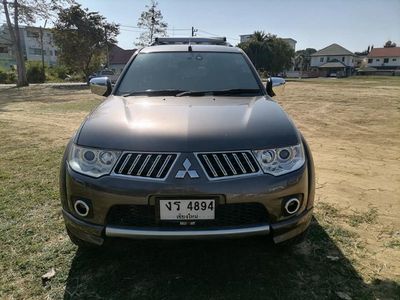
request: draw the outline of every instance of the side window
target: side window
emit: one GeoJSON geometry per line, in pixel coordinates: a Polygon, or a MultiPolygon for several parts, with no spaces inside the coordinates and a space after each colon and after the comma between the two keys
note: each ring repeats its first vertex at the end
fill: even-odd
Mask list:
{"type": "Polygon", "coordinates": [[[321,57],[320,60],[320,62],[324,62],[324,57],[321,57]]]}
{"type": "Polygon", "coordinates": [[[372,63],[373,61],[373,59],[368,59],[368,63],[372,63]]]}

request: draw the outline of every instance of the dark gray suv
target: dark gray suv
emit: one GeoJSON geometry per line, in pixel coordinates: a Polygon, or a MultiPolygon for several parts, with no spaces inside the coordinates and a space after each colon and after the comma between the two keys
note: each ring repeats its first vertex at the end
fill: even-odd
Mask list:
{"type": "Polygon", "coordinates": [[[80,246],[102,245],[108,237],[166,239],[239,237],[257,235],[271,236],[275,243],[297,240],[303,236],[311,221],[314,196],[314,168],[310,150],[302,135],[279,105],[271,99],[261,81],[254,67],[242,50],[228,45],[222,39],[180,38],[159,38],[154,45],[137,51],[130,60],[113,88],[108,78],[94,78],[90,84],[93,92],[108,97],[85,120],[67,145],[61,168],[60,185],[62,208],[67,230],[72,241],[80,246]]]}

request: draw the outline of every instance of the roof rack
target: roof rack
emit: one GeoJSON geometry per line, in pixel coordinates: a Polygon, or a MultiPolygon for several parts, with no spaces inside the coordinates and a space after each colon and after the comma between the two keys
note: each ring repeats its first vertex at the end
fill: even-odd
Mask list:
{"type": "Polygon", "coordinates": [[[194,45],[196,44],[211,45],[215,45],[232,46],[228,43],[227,42],[226,37],[213,37],[209,38],[197,37],[156,37],[154,43],[151,45],[161,45],[182,44],[190,44],[194,45]]]}

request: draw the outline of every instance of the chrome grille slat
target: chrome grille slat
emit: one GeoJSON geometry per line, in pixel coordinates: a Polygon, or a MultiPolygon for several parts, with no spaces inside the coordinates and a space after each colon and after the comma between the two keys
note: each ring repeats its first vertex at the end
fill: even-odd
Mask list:
{"type": "Polygon", "coordinates": [[[225,176],[227,176],[227,173],[220,161],[217,155],[215,154],[213,154],[213,157],[217,163],[219,167],[224,175],[225,176]]]}
{"type": "Polygon", "coordinates": [[[148,162],[150,159],[151,155],[150,154],[148,155],[147,156],[145,160],[142,164],[137,174],[139,177],[146,166],[148,162]]]}
{"type": "Polygon", "coordinates": [[[208,166],[212,172],[215,177],[217,177],[218,176],[214,168],[206,155],[203,155],[203,157],[205,160],[208,166]]]}
{"type": "Polygon", "coordinates": [[[137,155],[133,163],[129,169],[128,171],[128,175],[131,175],[132,172],[137,163],[141,157],[141,154],[140,154],[138,155],[137,155]]]}
{"type": "Polygon", "coordinates": [[[199,153],[196,154],[196,155],[199,162],[203,168],[209,179],[214,179],[227,178],[235,176],[246,176],[260,173],[260,169],[254,157],[250,151],[232,151],[230,152],[199,153]]]}
{"type": "Polygon", "coordinates": [[[170,159],[171,159],[171,155],[168,155],[168,156],[164,162],[156,177],[159,178],[160,178],[161,175],[170,159]]]}
{"type": "Polygon", "coordinates": [[[128,154],[125,159],[119,170],[119,172],[122,172],[125,167],[131,156],[131,154],[128,154]]]}
{"type": "Polygon", "coordinates": [[[234,157],[241,170],[243,173],[247,173],[245,169],[240,161],[240,160],[237,155],[238,154],[233,154],[234,157]]]}
{"type": "Polygon", "coordinates": [[[224,153],[223,156],[225,160],[229,166],[231,170],[234,175],[237,175],[237,173],[230,160],[228,156],[224,153]]]}
{"type": "Polygon", "coordinates": [[[178,153],[147,153],[125,152],[121,156],[114,169],[113,174],[125,176],[130,177],[139,177],[144,179],[148,179],[161,180],[165,179],[167,175],[170,171],[178,156],[178,153]]]}
{"type": "Polygon", "coordinates": [[[250,161],[247,155],[247,153],[242,153],[242,155],[245,159],[247,163],[251,169],[252,172],[255,172],[255,169],[253,165],[250,161]]]}
{"type": "Polygon", "coordinates": [[[161,157],[161,155],[157,155],[157,156],[150,169],[147,173],[146,175],[147,177],[150,176],[154,169],[161,157]]]}

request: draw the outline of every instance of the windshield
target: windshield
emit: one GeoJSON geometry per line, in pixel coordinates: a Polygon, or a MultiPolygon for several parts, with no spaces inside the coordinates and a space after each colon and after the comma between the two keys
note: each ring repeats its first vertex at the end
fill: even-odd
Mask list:
{"type": "Polygon", "coordinates": [[[123,78],[118,88],[117,95],[131,95],[143,93],[150,95],[162,95],[165,90],[165,95],[176,95],[187,91],[186,95],[202,95],[198,92],[206,92],[210,93],[235,90],[234,96],[238,96],[252,94],[263,94],[249,65],[241,53],[213,52],[159,52],[157,53],[142,53],[137,56],[131,64],[127,72],[123,78]],[[239,93],[243,89],[243,94],[239,93]]]}

